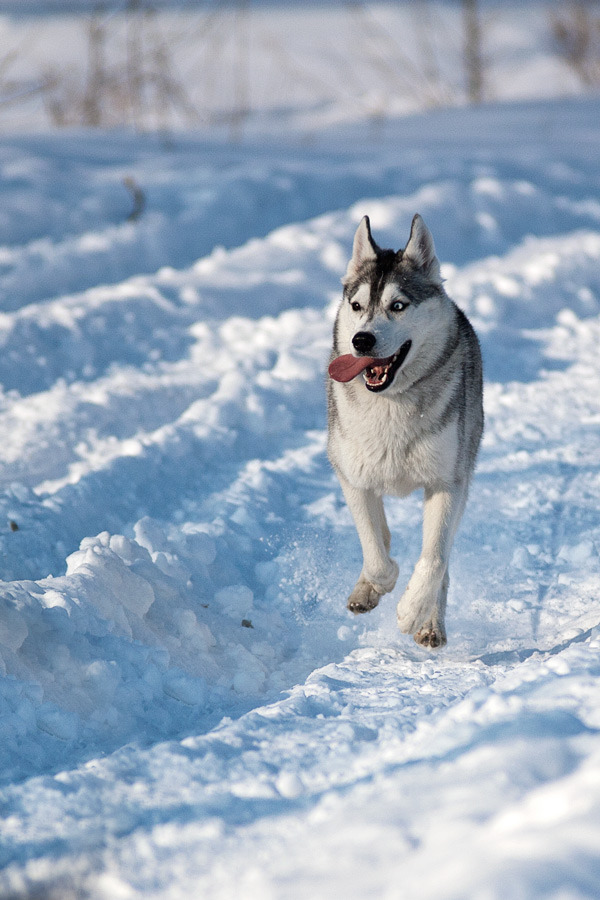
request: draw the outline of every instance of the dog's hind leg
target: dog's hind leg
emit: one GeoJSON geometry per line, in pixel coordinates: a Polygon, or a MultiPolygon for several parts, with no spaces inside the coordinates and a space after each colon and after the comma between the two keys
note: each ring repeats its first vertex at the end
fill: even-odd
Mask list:
{"type": "Polygon", "coordinates": [[[444,621],[447,594],[449,582],[448,569],[449,557],[454,537],[466,503],[467,484],[459,484],[454,489],[438,490],[426,490],[423,526],[423,548],[408,585],[398,604],[397,613],[399,626],[403,632],[413,634],[417,642],[425,646],[438,647],[446,643],[446,637],[444,621]]]}
{"type": "Polygon", "coordinates": [[[389,556],[391,538],[385,515],[382,497],[371,491],[354,488],[345,479],[340,478],[344,495],[353,517],[360,540],[363,553],[363,567],[358,580],[348,600],[347,607],[354,613],[366,613],[377,605],[381,596],[393,590],[398,576],[398,566],[389,556]]]}

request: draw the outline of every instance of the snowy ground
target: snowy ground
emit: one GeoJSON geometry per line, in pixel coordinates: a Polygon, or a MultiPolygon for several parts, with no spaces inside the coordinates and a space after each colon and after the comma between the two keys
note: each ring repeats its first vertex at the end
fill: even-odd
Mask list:
{"type": "MultiPolygon", "coordinates": [[[[4,140],[0,149],[1,428],[0,599],[0,895],[4,898],[268,898],[406,898],[410,900],[568,900],[597,897],[600,877],[600,561],[600,362],[600,102],[591,100],[442,112],[387,125],[375,147],[358,127],[304,150],[258,144],[235,148],[179,137],[167,148],[154,138],[68,135],[4,140]],[[448,291],[469,314],[481,337],[486,367],[486,433],[469,505],[455,547],[446,650],[431,654],[397,631],[393,596],[365,618],[347,614],[344,602],[361,566],[358,541],[325,456],[324,372],[335,306],[356,223],[368,212],[380,243],[401,246],[417,210],[434,232],[448,291]],[[147,196],[143,215],[128,222],[132,199],[122,179],[133,178],[147,196]]],[[[418,554],[421,502],[418,496],[388,504],[403,587],[418,554]]]]}

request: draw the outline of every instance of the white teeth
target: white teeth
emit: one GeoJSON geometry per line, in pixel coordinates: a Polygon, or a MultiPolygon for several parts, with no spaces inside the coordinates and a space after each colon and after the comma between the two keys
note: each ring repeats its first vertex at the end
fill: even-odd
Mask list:
{"type": "Polygon", "coordinates": [[[389,357],[385,366],[369,367],[363,371],[363,379],[367,385],[374,389],[386,385],[390,378],[390,374],[391,370],[400,357],[405,358],[410,347],[406,348],[404,344],[393,356],[389,357]],[[380,374],[374,371],[374,368],[381,369],[380,374]]]}
{"type": "MultiPolygon", "coordinates": [[[[383,384],[387,382],[388,378],[388,371],[385,371],[375,383],[378,384],[383,384]]],[[[367,372],[366,371],[363,373],[363,377],[366,383],[370,384],[373,383],[369,379],[367,372]]]]}

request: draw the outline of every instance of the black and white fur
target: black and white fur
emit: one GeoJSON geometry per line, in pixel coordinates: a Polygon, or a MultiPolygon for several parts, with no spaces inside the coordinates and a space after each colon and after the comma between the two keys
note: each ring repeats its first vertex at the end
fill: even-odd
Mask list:
{"type": "Polygon", "coordinates": [[[445,293],[431,234],[420,216],[415,214],[407,247],[396,252],[379,248],[372,238],[368,216],[363,218],[355,234],[353,252],[345,277],[343,298],[336,319],[331,361],[343,355],[375,357],[391,364],[374,372],[368,369],[345,383],[328,380],[329,454],[357,528],[363,552],[363,568],[348,601],[348,608],[358,614],[376,607],[381,596],[393,590],[400,570],[390,556],[390,534],[384,510],[383,495],[405,496],[418,488],[424,488],[423,551],[396,610],[401,631],[412,634],[417,643],[433,648],[446,644],[445,615],[450,550],[463,512],[483,428],[482,367],[479,342],[467,318],[445,293]]]}

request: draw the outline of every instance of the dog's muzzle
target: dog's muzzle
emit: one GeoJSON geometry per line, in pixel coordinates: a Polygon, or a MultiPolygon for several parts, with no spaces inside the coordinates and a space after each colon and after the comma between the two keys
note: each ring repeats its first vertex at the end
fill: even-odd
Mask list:
{"type": "MultiPolygon", "coordinates": [[[[349,382],[362,372],[367,389],[373,392],[381,392],[390,386],[396,373],[404,363],[413,344],[409,339],[400,348],[397,353],[387,358],[375,358],[364,356],[356,357],[351,354],[342,355],[333,360],[329,366],[329,375],[333,380],[344,383],[349,382]]],[[[354,338],[363,333],[359,332],[354,338]]]]}

